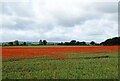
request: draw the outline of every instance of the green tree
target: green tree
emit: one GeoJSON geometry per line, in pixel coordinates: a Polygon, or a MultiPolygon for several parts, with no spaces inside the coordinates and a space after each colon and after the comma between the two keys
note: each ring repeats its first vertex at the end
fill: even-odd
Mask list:
{"type": "Polygon", "coordinates": [[[87,45],[86,42],[83,41],[83,42],[78,43],[81,45],[87,45]]]}
{"type": "Polygon", "coordinates": [[[19,41],[17,40],[15,40],[14,43],[17,47],[19,45],[19,41]]]}
{"type": "Polygon", "coordinates": [[[39,45],[43,45],[43,43],[41,39],[39,42],[39,45]]]}
{"type": "Polygon", "coordinates": [[[47,45],[47,41],[45,40],[43,40],[43,45],[47,45]]]}
{"type": "Polygon", "coordinates": [[[70,45],[70,42],[65,42],[64,45],[70,45]]]}
{"type": "Polygon", "coordinates": [[[76,45],[79,45],[81,43],[78,41],[77,40],[76,45]]]}
{"type": "Polygon", "coordinates": [[[83,41],[83,43],[82,41],[83,45],[87,45],[86,42],[83,41]]]}
{"type": "Polygon", "coordinates": [[[90,42],[91,45],[95,45],[96,43],[93,41],[90,42]]]}
{"type": "Polygon", "coordinates": [[[108,39],[103,42],[100,43],[100,45],[106,45],[104,46],[109,45],[120,45],[120,37],[116,37],[108,39]]]}
{"type": "Polygon", "coordinates": [[[8,44],[9,46],[13,46],[13,42],[9,42],[8,44]]]}
{"type": "Polygon", "coordinates": [[[26,42],[23,42],[23,45],[27,45],[26,42]]]}
{"type": "Polygon", "coordinates": [[[70,43],[70,45],[75,45],[76,44],[76,40],[71,40],[70,43]]]}

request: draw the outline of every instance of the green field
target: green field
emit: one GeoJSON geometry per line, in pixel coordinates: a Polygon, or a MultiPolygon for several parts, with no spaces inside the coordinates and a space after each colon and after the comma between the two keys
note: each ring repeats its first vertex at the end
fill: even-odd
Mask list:
{"type": "Polygon", "coordinates": [[[65,54],[68,55],[67,58],[63,59],[59,59],[45,56],[43,57],[37,57],[26,59],[21,58],[17,59],[13,59],[5,60],[2,62],[2,78],[5,79],[118,79],[118,57],[117,53],[111,54],[97,54],[77,53],[73,53],[69,54],[65,54]]]}

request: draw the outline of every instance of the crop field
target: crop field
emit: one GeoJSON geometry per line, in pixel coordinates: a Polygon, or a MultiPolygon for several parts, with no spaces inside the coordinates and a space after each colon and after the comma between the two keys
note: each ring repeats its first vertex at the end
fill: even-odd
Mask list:
{"type": "Polygon", "coordinates": [[[5,79],[118,79],[118,49],[119,51],[118,46],[55,46],[33,47],[29,47],[25,46],[27,47],[2,47],[2,78],[5,79]]]}

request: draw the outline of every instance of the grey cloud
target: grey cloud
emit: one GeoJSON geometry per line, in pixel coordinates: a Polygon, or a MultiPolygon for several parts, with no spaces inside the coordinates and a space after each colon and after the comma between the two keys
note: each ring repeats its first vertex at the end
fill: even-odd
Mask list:
{"type": "MultiPolygon", "coordinates": [[[[72,18],[70,17],[66,18],[68,17],[63,17],[66,15],[62,15],[58,17],[58,23],[57,21],[58,25],[59,25],[67,27],[74,27],[76,25],[85,24],[83,23],[87,20],[92,20],[101,18],[95,15],[97,14],[91,14],[93,15],[89,14],[85,14],[87,15],[83,15],[82,17],[72,18]]],[[[89,12],[88,11],[88,13],[89,13],[89,12]]]]}
{"type": "Polygon", "coordinates": [[[25,3],[21,2],[17,3],[19,2],[3,2],[2,5],[2,11],[3,9],[2,14],[13,15],[23,17],[29,17],[33,16],[34,13],[32,13],[32,8],[30,6],[32,5],[25,3]]]}
{"type": "Polygon", "coordinates": [[[95,9],[99,12],[108,13],[117,13],[118,11],[118,4],[115,2],[102,2],[98,3],[99,2],[95,3],[95,7],[94,5],[95,9]]]}
{"type": "MultiPolygon", "coordinates": [[[[13,24],[9,23],[3,23],[2,26],[4,28],[13,29],[14,30],[18,30],[31,29],[34,23],[35,25],[35,22],[34,21],[29,19],[30,18],[27,19],[23,18],[19,18],[15,17],[11,19],[11,22],[15,22],[13,24]]],[[[9,21],[10,21],[10,20],[9,19],[9,21]]]]}
{"type": "MultiPolygon", "coordinates": [[[[38,3],[38,6],[37,4],[29,3],[4,3],[3,10],[4,10],[3,13],[0,13],[0,17],[1,17],[2,14],[2,29],[3,27],[2,33],[2,37],[3,41],[15,40],[16,39],[20,40],[37,41],[40,39],[46,39],[49,41],[69,41],[73,39],[79,40],[82,41],[88,41],[95,40],[99,42],[109,37],[116,36],[117,36],[116,30],[117,31],[118,30],[117,27],[117,3],[112,3],[108,2],[102,3],[104,2],[96,3],[92,3],[82,4],[80,5],[79,1],[77,2],[73,1],[74,3],[73,5],[72,2],[69,2],[69,4],[65,3],[57,5],[58,4],[50,5],[54,3],[54,2],[48,1],[47,2],[41,1],[45,3],[44,4],[38,3]]],[[[1,19],[0,19],[0,23],[1,23],[1,19]]],[[[59,3],[57,2],[55,2],[55,3],[59,3]]]]}
{"type": "Polygon", "coordinates": [[[99,19],[105,14],[109,14],[108,13],[112,15],[113,13],[113,17],[112,17],[115,21],[117,18],[117,4],[113,2],[102,2],[96,3],[98,2],[94,3],[96,2],[92,3],[89,3],[91,4],[84,6],[86,7],[82,6],[82,7],[77,5],[73,5],[76,7],[73,8],[69,5],[69,8],[72,8],[72,9],[67,9],[68,5],[67,8],[65,5],[65,7],[62,11],[61,9],[59,10],[60,9],[56,10],[57,9],[50,11],[51,16],[52,14],[53,16],[57,21],[55,22],[59,25],[61,25],[67,27],[73,27],[75,25],[84,23],[86,20],[90,20],[99,19]],[[81,11],[81,8],[85,9],[81,11]],[[74,12],[76,13],[73,13],[74,12]]]}

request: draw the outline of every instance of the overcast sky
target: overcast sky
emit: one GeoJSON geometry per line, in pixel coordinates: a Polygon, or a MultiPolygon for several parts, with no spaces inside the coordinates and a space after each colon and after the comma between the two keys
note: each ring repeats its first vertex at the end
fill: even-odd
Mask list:
{"type": "Polygon", "coordinates": [[[2,36],[1,42],[2,41],[11,41],[15,40],[28,41],[38,41],[41,39],[45,39],[48,41],[69,41],[73,39],[81,41],[92,41],[101,42],[109,38],[113,37],[118,36],[118,0],[102,0],[98,0],[89,2],[86,0],[83,3],[83,0],[18,0],[11,0],[13,1],[7,0],[5,0],[0,2],[0,25],[2,29],[0,32],[0,36],[2,36]]]}

